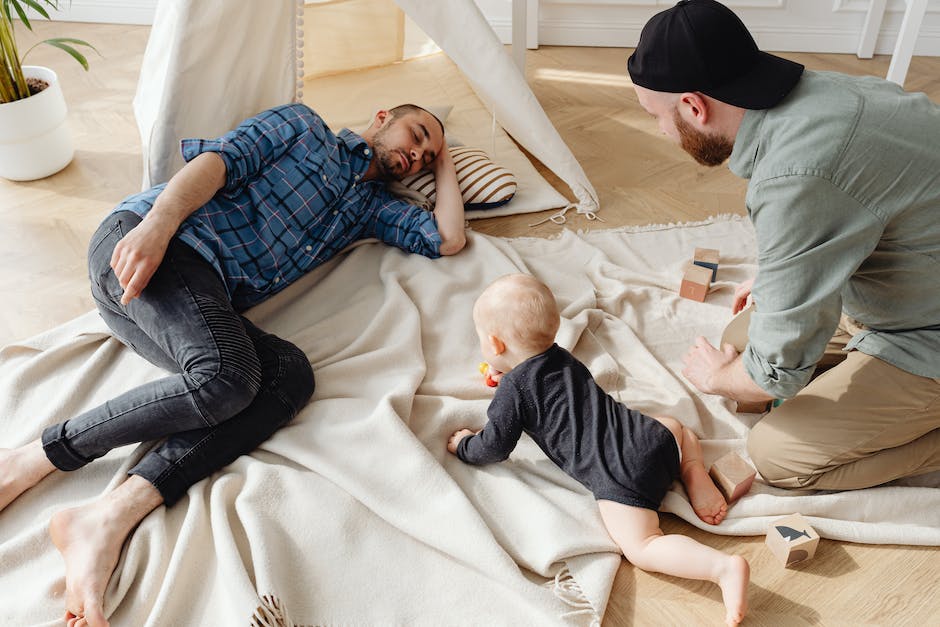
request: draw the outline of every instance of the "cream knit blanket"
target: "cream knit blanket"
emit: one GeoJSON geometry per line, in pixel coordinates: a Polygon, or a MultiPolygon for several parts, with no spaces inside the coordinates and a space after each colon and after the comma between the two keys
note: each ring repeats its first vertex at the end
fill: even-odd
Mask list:
{"type": "MultiPolygon", "coordinates": [[[[755,272],[753,234],[747,221],[733,216],[697,224],[578,234],[566,230],[555,240],[493,238],[471,233],[467,249],[454,257],[432,261],[371,242],[357,246],[249,313],[261,327],[293,341],[308,354],[317,378],[316,396],[294,421],[256,451],[193,486],[175,507],[153,511],[130,537],[106,594],[106,610],[114,626],[287,625],[530,625],[598,623],[602,616],[620,559],[603,528],[591,495],[561,472],[525,436],[508,462],[486,467],[468,467],[445,451],[446,438],[458,427],[483,425],[490,391],[476,370],[480,358],[470,312],[474,299],[491,280],[508,272],[527,271],[543,279],[556,293],[564,320],[557,341],[586,363],[602,387],[638,410],[675,416],[702,436],[707,463],[731,449],[742,453],[751,416],[736,416],[722,399],[700,396],[681,375],[681,356],[697,334],[717,341],[728,318],[733,285],[755,272]],[[696,246],[721,249],[718,281],[704,304],[677,296],[682,267],[696,246]]],[[[17,446],[38,436],[42,429],[162,373],[116,341],[94,311],[0,353],[0,447],[17,446]]],[[[74,473],[55,473],[0,513],[0,625],[53,625],[63,614],[64,569],[45,531],[53,511],[83,503],[119,482],[142,449],[126,446],[74,473]]],[[[715,533],[759,535],[772,518],[800,511],[824,537],[872,543],[940,544],[940,489],[894,486],[840,494],[782,492],[758,482],[715,533]]],[[[701,527],[678,485],[668,495],[662,507],[701,527]]]]}

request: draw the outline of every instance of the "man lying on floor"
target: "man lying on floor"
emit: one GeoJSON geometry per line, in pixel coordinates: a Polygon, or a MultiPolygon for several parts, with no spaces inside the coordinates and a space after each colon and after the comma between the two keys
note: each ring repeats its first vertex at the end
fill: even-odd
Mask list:
{"type": "Polygon", "coordinates": [[[441,122],[426,110],[410,104],[379,111],[362,136],[345,129],[335,135],[315,112],[300,103],[264,111],[216,140],[187,139],[181,143],[186,164],[169,182],[123,200],[93,235],[88,256],[92,293],[101,315],[118,338],[150,362],[174,374],[129,391],[85,413],[45,429],[41,438],[14,450],[0,450],[0,510],[55,469],[73,471],[123,445],[167,438],[132,467],[125,482],[88,505],[58,512],[51,518],[50,536],[66,562],[66,619],[97,627],[109,625],[103,610],[104,593],[125,541],[140,521],[160,504],[173,505],[191,485],[252,450],[291,420],[312,396],[315,382],[308,358],[297,346],[257,328],[240,313],[278,292],[356,240],[373,237],[404,250],[432,258],[458,253],[465,245],[463,204],[441,122]],[[384,183],[430,168],[436,178],[437,202],[433,214],[391,196],[384,183]]]}

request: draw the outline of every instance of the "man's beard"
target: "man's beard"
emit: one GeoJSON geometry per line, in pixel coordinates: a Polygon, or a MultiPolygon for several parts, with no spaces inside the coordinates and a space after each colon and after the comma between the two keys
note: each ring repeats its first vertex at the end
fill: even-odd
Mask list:
{"type": "Polygon", "coordinates": [[[720,165],[732,155],[734,142],[718,135],[703,133],[695,129],[681,117],[677,109],[674,109],[674,122],[680,137],[680,146],[700,164],[713,167],[720,165]]]}
{"type": "Polygon", "coordinates": [[[400,158],[397,152],[390,149],[383,140],[388,129],[383,128],[376,133],[373,139],[373,151],[380,177],[387,180],[401,180],[405,176],[400,171],[396,172],[396,167],[400,167],[400,158]]]}

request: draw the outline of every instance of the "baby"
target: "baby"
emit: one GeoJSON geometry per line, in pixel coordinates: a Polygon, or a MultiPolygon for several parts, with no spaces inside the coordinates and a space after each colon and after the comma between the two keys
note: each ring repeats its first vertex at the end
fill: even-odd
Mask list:
{"type": "Polygon", "coordinates": [[[485,290],[474,304],[473,317],[483,355],[498,386],[488,410],[488,423],[477,433],[464,428],[451,435],[446,448],[466,463],[483,464],[506,460],[525,431],[552,461],[594,494],[606,529],[627,559],[639,568],[687,578],[713,581],[721,587],[728,625],[737,625],[746,613],[749,566],[744,558],[723,553],[682,535],[665,535],[660,528],[657,509],[673,481],[681,478],[697,515],[708,524],[719,524],[725,516],[728,505],[705,471],[698,437],[672,417],[648,417],[617,402],[597,385],[588,369],[554,341],[561,320],[553,294],[543,283],[526,274],[513,274],[498,279],[485,290]]]}

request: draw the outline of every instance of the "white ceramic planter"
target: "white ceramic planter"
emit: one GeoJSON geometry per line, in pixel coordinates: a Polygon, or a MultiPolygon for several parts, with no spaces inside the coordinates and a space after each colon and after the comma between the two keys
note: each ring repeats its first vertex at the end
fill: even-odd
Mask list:
{"type": "Polygon", "coordinates": [[[39,66],[23,66],[24,76],[41,78],[50,84],[45,90],[28,98],[0,105],[0,177],[18,181],[34,180],[49,176],[59,171],[69,164],[74,155],[74,148],[67,122],[67,109],[57,76],[52,70],[39,66]]]}

